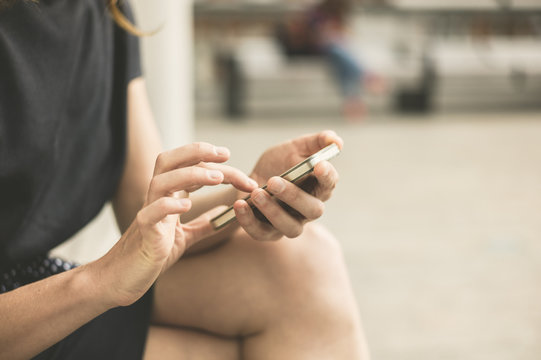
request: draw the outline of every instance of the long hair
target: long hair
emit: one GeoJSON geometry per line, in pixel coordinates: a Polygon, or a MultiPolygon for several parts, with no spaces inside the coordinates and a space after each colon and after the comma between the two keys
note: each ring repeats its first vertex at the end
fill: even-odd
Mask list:
{"type": "MultiPolygon", "coordinates": [[[[147,33],[140,30],[128,19],[126,17],[118,7],[119,0],[106,0],[108,9],[114,20],[118,25],[133,35],[142,36],[150,35],[152,33],[147,33]]],[[[17,2],[22,0],[0,0],[0,10],[7,8],[11,6],[17,2]]],[[[23,0],[26,1],[30,1],[37,4],[40,0],[23,0]]]]}
{"type": "Polygon", "coordinates": [[[118,7],[119,0],[107,0],[108,4],[108,9],[116,23],[125,30],[134,35],[139,36],[146,36],[154,34],[157,31],[148,32],[144,32],[139,29],[128,19],[126,17],[118,7]]]}

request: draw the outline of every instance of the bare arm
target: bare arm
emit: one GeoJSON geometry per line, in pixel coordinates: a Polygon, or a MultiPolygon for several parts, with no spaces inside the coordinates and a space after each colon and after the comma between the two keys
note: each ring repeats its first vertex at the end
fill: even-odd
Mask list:
{"type": "Polygon", "coordinates": [[[113,206],[117,222],[121,232],[125,231],[143,205],[153,173],[155,160],[162,149],[159,134],[154,122],[147,96],[144,78],[138,78],[131,81],[128,87],[127,136],[127,148],[125,166],[117,191],[113,199],[113,206]]]}
{"type": "MultiPolygon", "coordinates": [[[[98,315],[117,305],[104,290],[104,285],[108,279],[100,275],[102,261],[83,266],[22,287],[0,295],[0,359],[25,359],[33,356],[59,341],[98,315]]],[[[148,150],[133,148],[128,151],[127,168],[130,173],[140,173],[145,175],[137,177],[137,181],[128,182],[125,176],[121,179],[120,190],[114,200],[119,225],[122,231],[126,230],[145,200],[145,196],[153,170],[153,162],[160,148],[157,132],[149,123],[139,122],[143,125],[138,128],[128,126],[128,137],[133,138],[128,142],[132,148],[136,142],[132,139],[148,134],[148,150]],[[142,158],[147,161],[133,161],[134,157],[142,158]]],[[[136,120],[151,115],[138,111],[134,111],[135,103],[133,97],[129,105],[128,114],[136,120]]],[[[143,88],[141,79],[130,82],[129,93],[137,93],[134,89],[143,88]]],[[[137,101],[146,101],[146,97],[139,97],[137,101]]],[[[138,110],[144,110],[148,107],[142,106],[138,110]]]]}
{"type": "MultiPolygon", "coordinates": [[[[182,219],[183,224],[197,218],[201,226],[206,226],[206,233],[202,240],[189,249],[188,253],[203,251],[226,240],[235,231],[239,230],[240,226],[255,239],[277,239],[284,235],[294,237],[302,232],[303,225],[306,221],[315,219],[323,213],[323,201],[329,199],[339,176],[334,167],[326,162],[317,165],[314,174],[317,184],[312,194],[308,194],[292,184],[284,184],[286,190],[278,190],[277,186],[270,186],[268,190],[280,200],[299,212],[302,216],[298,218],[292,217],[279,207],[275,200],[268,198],[268,194],[260,190],[251,193],[253,198],[259,193],[264,200],[264,204],[255,205],[269,219],[272,225],[265,224],[257,220],[246,203],[241,201],[234,202],[241,197],[233,187],[222,191],[199,196],[195,193],[191,198],[190,212],[183,212],[182,219]],[[219,232],[213,232],[208,223],[212,215],[218,212],[204,214],[219,205],[230,205],[235,202],[235,211],[239,222],[229,226],[219,232]]],[[[150,180],[156,174],[153,170],[157,155],[162,150],[158,133],[154,124],[147,97],[144,81],[136,78],[130,84],[128,90],[128,149],[125,170],[113,202],[118,224],[122,231],[126,229],[144,203],[150,180]]],[[[279,178],[270,179],[272,175],[278,174],[332,142],[342,145],[342,140],[333,132],[325,131],[319,133],[303,136],[267,150],[258,163],[251,176],[262,185],[268,181],[275,185],[284,183],[279,178]]],[[[254,189],[258,186],[238,183],[247,179],[245,175],[231,172],[225,168],[220,168],[226,178],[236,181],[235,188],[254,189]]],[[[175,151],[170,151],[168,156],[174,155],[175,151]]]]}
{"type": "Polygon", "coordinates": [[[209,144],[189,145],[161,155],[161,162],[154,164],[160,148],[159,139],[151,118],[142,80],[136,79],[129,84],[129,122],[128,126],[129,148],[125,170],[114,202],[118,223],[124,233],[115,246],[103,257],[91,263],[0,295],[0,359],[27,359],[48,348],[100,314],[114,307],[131,304],[144,294],[160,273],[183,255],[185,249],[211,233],[210,224],[201,220],[177,227],[175,236],[169,231],[162,232],[164,228],[174,226],[175,219],[191,207],[191,201],[183,202],[168,195],[172,192],[195,188],[205,185],[215,185],[225,181],[237,181],[234,169],[223,166],[218,178],[210,177],[206,169],[196,166],[202,162],[218,163],[227,160],[229,155],[217,152],[216,148],[209,144]]]}
{"type": "MultiPolygon", "coordinates": [[[[128,88],[128,99],[127,154],[124,172],[116,194],[113,200],[113,205],[117,222],[121,231],[125,231],[144,203],[150,180],[152,178],[155,161],[162,148],[158,131],[155,124],[148,100],[145,83],[142,78],[133,79],[128,88]]],[[[192,207],[189,212],[182,216],[182,221],[185,223],[220,205],[232,205],[234,201],[238,199],[238,191],[232,187],[204,195],[192,194],[190,197],[192,201],[192,207]]],[[[200,242],[187,252],[193,253],[205,250],[227,239],[236,227],[231,225],[227,230],[216,233],[200,242]]]]}
{"type": "MultiPolygon", "coordinates": [[[[108,280],[100,269],[104,261],[99,261],[48,278],[0,295],[0,359],[25,359],[33,356],[59,341],[95,317],[118,304],[109,297],[104,287],[108,280]]],[[[152,175],[154,160],[160,148],[156,131],[152,128],[143,128],[135,132],[133,126],[128,126],[129,137],[141,136],[142,132],[149,134],[149,152],[138,149],[131,149],[128,153],[127,167],[131,173],[141,173],[146,175],[138,177],[138,181],[128,182],[122,178],[119,192],[115,199],[115,208],[123,211],[117,211],[119,225],[124,232],[143,204],[149,180],[152,175]],[[136,162],[132,160],[134,156],[146,158],[147,161],[136,162]]],[[[138,118],[149,115],[134,111],[134,102],[131,101],[128,111],[132,117],[138,118]]],[[[141,87],[141,81],[133,81],[130,85],[130,93],[134,88],[141,87]]],[[[147,101],[144,97],[137,101],[147,101]]],[[[132,147],[135,142],[129,141],[132,147]]]]}
{"type": "Polygon", "coordinates": [[[26,359],[35,355],[59,341],[84,324],[113,306],[113,301],[109,301],[103,286],[98,283],[94,269],[89,265],[65,272],[0,295],[0,359],[26,359]]]}

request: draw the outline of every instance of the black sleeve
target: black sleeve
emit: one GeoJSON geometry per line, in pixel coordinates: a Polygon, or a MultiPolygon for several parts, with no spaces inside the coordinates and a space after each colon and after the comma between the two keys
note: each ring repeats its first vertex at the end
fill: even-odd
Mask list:
{"type": "MultiPolygon", "coordinates": [[[[142,75],[140,52],[139,37],[130,33],[126,30],[117,25],[116,24],[115,31],[118,45],[123,55],[121,60],[124,64],[125,68],[125,73],[128,82],[133,79],[142,75]]],[[[126,1],[121,1],[119,4],[119,8],[129,21],[136,26],[134,15],[130,4],[126,1]]]]}

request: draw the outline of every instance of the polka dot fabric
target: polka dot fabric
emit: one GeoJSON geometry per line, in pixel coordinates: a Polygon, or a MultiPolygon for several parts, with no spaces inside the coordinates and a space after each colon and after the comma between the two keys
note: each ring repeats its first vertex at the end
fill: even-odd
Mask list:
{"type": "Polygon", "coordinates": [[[0,268],[0,293],[4,293],[15,289],[19,287],[45,278],[74,268],[79,265],[78,264],[70,262],[57,258],[50,258],[46,256],[40,256],[32,260],[0,268]]]}

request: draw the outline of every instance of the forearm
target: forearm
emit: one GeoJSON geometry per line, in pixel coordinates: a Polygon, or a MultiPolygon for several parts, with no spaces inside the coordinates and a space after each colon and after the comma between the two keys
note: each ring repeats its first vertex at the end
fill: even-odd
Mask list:
{"type": "Polygon", "coordinates": [[[92,270],[93,265],[89,264],[48,278],[0,295],[0,359],[25,359],[34,356],[62,339],[90,320],[112,307],[112,303],[108,304],[97,283],[92,270]]]}

